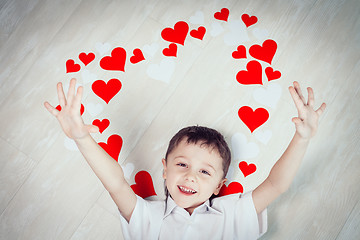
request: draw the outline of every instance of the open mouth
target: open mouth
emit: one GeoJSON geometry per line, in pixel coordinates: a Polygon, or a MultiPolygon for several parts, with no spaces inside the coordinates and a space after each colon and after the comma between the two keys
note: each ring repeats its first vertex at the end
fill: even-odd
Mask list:
{"type": "Polygon", "coordinates": [[[179,189],[181,193],[188,195],[191,195],[197,193],[195,190],[182,186],[178,186],[179,189]]]}

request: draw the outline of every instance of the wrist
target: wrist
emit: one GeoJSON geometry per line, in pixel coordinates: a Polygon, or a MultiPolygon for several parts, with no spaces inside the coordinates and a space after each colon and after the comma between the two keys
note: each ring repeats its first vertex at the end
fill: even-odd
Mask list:
{"type": "Polygon", "coordinates": [[[300,134],[296,131],[294,135],[294,137],[297,141],[301,143],[305,143],[305,144],[310,142],[310,138],[305,138],[300,135],[302,134],[300,134]]]}
{"type": "Polygon", "coordinates": [[[75,143],[77,144],[81,144],[90,140],[91,138],[92,140],[92,135],[91,137],[90,133],[87,133],[86,135],[80,138],[74,139],[75,143]]]}

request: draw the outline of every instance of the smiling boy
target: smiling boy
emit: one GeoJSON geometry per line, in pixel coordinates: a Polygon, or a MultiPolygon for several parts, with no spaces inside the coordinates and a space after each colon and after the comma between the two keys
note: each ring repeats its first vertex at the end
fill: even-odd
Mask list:
{"type": "Polygon", "coordinates": [[[166,185],[165,190],[166,196],[170,195],[180,207],[184,208],[191,215],[194,209],[209,199],[213,194],[217,196],[222,186],[226,181],[225,176],[228,170],[231,160],[231,155],[230,150],[222,135],[215,130],[204,127],[193,126],[185,128],[179,131],[171,140],[165,157],[162,161],[164,169],[163,175],[166,185]]]}
{"type": "Polygon", "coordinates": [[[80,114],[81,101],[83,88],[79,87],[75,96],[75,89],[76,79],[72,79],[66,100],[61,83],[57,83],[57,89],[61,110],[60,112],[47,102],[43,103],[48,111],[57,118],[65,134],[75,141],[79,149],[116,204],[121,214],[120,219],[125,239],[256,239],[266,232],[267,226],[267,206],[290,187],[306,150],[310,140],[316,134],[319,118],[325,109],[325,102],[318,110],[314,110],[314,96],[312,88],[308,88],[308,100],[307,104],[301,92],[299,84],[294,81],[294,87],[290,86],[289,90],[298,111],[298,116],[292,119],[296,129],[295,135],[284,153],[272,168],[268,177],[255,190],[242,194],[234,194],[227,196],[214,198],[226,181],[225,177],[230,163],[230,151],[222,135],[215,130],[203,127],[190,127],[180,130],[171,140],[165,157],[162,161],[167,196],[165,201],[151,201],[145,200],[136,195],[126,181],[121,166],[98,145],[89,133],[94,133],[99,131],[98,127],[91,125],[85,125],[80,114]]]}

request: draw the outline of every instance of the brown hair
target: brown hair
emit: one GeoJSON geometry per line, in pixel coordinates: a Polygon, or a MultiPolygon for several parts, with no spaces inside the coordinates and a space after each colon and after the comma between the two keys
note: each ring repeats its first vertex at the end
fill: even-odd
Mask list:
{"type": "MultiPolygon", "coordinates": [[[[173,137],[170,141],[165,157],[165,161],[167,161],[167,157],[180,142],[185,138],[187,139],[187,143],[197,144],[199,141],[201,144],[201,146],[204,145],[208,147],[212,147],[213,149],[217,150],[220,156],[223,160],[223,177],[224,179],[228,171],[229,166],[231,162],[231,153],[229,148],[222,134],[217,131],[213,129],[201,126],[190,126],[182,129],[177,133],[173,137]]],[[[165,181],[165,192],[167,198],[168,192],[165,181]]]]}

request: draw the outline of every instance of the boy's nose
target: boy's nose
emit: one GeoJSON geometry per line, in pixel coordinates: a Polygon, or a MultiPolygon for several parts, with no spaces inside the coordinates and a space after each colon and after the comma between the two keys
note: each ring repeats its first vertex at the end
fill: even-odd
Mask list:
{"type": "Polygon", "coordinates": [[[191,172],[193,171],[188,171],[186,174],[185,179],[189,181],[195,182],[196,181],[196,177],[195,173],[191,172]]]}

